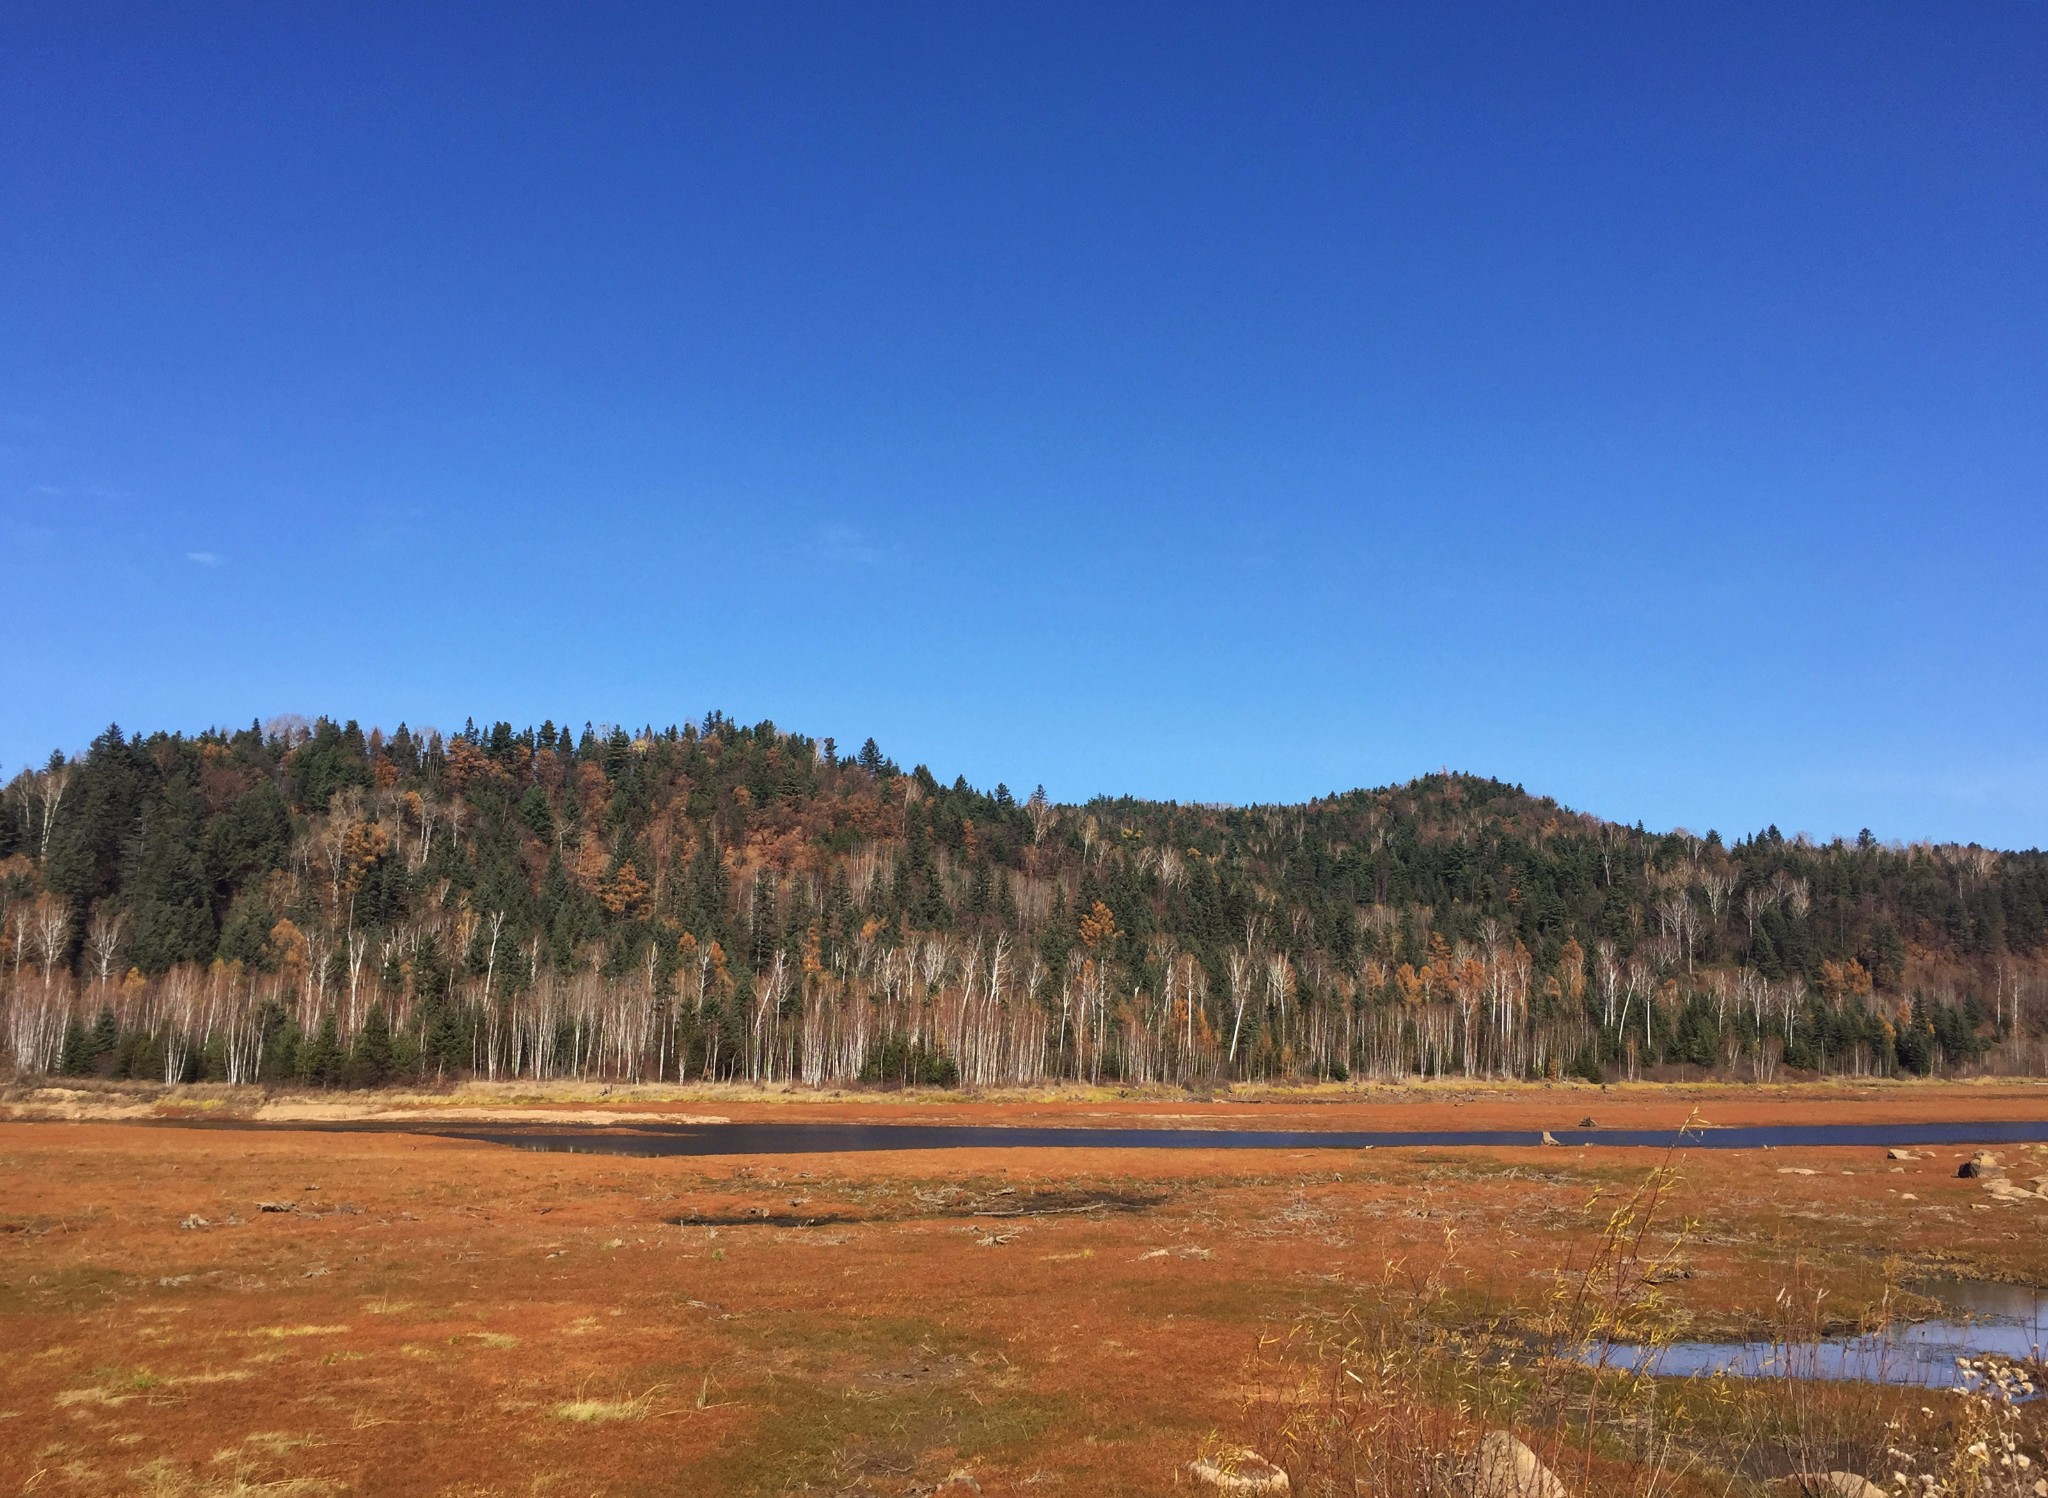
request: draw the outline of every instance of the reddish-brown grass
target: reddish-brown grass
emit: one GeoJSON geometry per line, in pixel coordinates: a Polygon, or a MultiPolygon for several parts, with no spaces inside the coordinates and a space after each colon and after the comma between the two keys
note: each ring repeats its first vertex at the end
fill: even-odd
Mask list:
{"type": "MultiPolygon", "coordinates": [[[[0,1122],[0,1491],[183,1494],[255,1492],[570,1494],[931,1491],[962,1471],[992,1494],[1146,1494],[1172,1491],[1205,1442],[1242,1432],[1259,1338],[1342,1317],[1395,1275],[1458,1248],[1442,1314],[1475,1319],[1539,1315],[1572,1252],[1585,1253],[1654,1158],[1607,1149],[1159,1152],[981,1150],[830,1157],[656,1159],[534,1153],[411,1135],[207,1131],[89,1122],[0,1122]],[[815,1227],[666,1225],[665,1218],[839,1218],[815,1227]],[[1103,1210],[993,1217],[1019,1200],[1107,1200],[1103,1210]]],[[[1959,1147],[1893,1170],[1877,1149],[1695,1152],[1683,1159],[1664,1214],[1698,1224],[1667,1295],[1696,1330],[1738,1330],[1766,1323],[1785,1284],[1825,1282],[1832,1312],[1851,1319],[1904,1270],[1935,1267],[2048,1283],[2048,1205],[2001,1205],[1953,1174],[1959,1147]]],[[[802,1117],[1331,1127],[1572,1127],[1588,1112],[1607,1125],[1673,1125],[1696,1107],[1713,1123],[2045,1116],[2048,1091],[2024,1086],[1691,1092],[1570,1088],[1256,1099],[804,1100],[802,1117]]],[[[617,1095],[597,1107],[788,1117],[793,1099],[617,1095]]]]}

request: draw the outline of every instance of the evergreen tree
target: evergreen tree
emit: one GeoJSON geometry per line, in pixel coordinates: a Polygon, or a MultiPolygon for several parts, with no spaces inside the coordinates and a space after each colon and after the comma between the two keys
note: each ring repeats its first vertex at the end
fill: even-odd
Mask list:
{"type": "Polygon", "coordinates": [[[392,1035],[383,1007],[380,1003],[372,1006],[355,1040],[350,1061],[351,1084],[360,1087],[374,1087],[388,1080],[392,1073],[392,1035]]]}
{"type": "Polygon", "coordinates": [[[334,1012],[330,1010],[311,1039],[300,1047],[298,1061],[301,1080],[317,1086],[328,1087],[340,1085],[343,1081],[344,1056],[338,1032],[338,1023],[334,1012]]]}

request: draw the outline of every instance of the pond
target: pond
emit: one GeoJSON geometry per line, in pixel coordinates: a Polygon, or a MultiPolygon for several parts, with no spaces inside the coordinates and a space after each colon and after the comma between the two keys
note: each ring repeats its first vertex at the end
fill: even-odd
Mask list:
{"type": "Polygon", "coordinates": [[[1956,1360],[1988,1354],[2019,1360],[2038,1358],[2048,1324],[2048,1297],[2033,1288],[1977,1281],[1929,1281],[1911,1287],[1941,1302],[1948,1312],[1943,1318],[1895,1325],[1883,1333],[1799,1342],[1680,1342],[1664,1348],[1615,1347],[1607,1354],[1607,1365],[1675,1377],[1720,1374],[1738,1377],[1861,1381],[1948,1388],[1963,1380],[1956,1360]]]}

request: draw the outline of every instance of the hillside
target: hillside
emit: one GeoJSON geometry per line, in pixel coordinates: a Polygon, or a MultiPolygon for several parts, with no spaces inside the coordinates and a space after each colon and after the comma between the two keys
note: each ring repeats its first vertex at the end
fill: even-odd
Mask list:
{"type": "Polygon", "coordinates": [[[84,756],[16,777],[0,795],[0,975],[7,1056],[20,1071],[351,1085],[446,1075],[1023,1084],[1063,1078],[1191,1085],[1279,1077],[1639,1075],[1678,1066],[1760,1078],[1796,1072],[2040,1071],[2048,948],[2048,857],[2032,851],[1787,841],[1774,828],[1736,842],[1608,824],[1491,780],[1447,774],[1291,806],[1232,808],[1104,799],[1074,807],[899,769],[870,741],[859,751],[714,714],[681,730],[475,729],[446,737],[295,720],[195,736],[103,734],[84,756]]]}

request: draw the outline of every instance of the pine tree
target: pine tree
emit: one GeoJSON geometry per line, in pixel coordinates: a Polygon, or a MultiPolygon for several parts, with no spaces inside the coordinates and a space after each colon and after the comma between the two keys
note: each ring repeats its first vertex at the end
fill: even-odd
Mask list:
{"type": "Polygon", "coordinates": [[[392,1036],[382,1004],[372,1006],[355,1041],[350,1064],[351,1081],[357,1087],[370,1087],[379,1085],[390,1078],[392,1068],[392,1036]]]}
{"type": "Polygon", "coordinates": [[[299,1068],[301,1079],[315,1086],[332,1087],[343,1082],[344,1057],[338,1034],[338,1023],[335,1014],[330,1009],[311,1040],[301,1045],[299,1053],[299,1068]]]}

